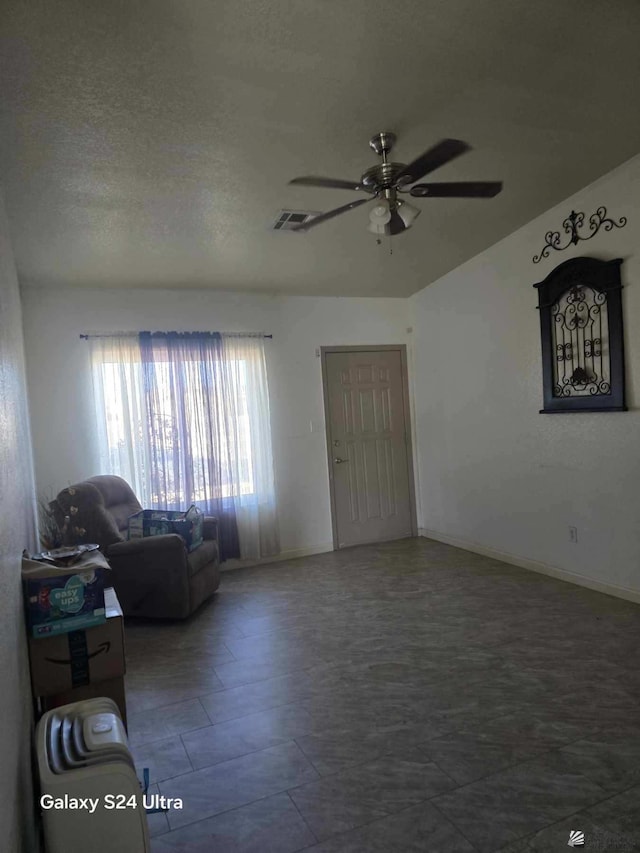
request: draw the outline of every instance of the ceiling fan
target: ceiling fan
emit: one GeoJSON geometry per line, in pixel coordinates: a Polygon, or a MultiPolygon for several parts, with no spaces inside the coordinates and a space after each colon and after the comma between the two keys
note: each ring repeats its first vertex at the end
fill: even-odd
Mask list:
{"type": "Polygon", "coordinates": [[[388,161],[388,156],[397,140],[393,132],[381,132],[372,137],[368,145],[381,157],[381,163],[366,170],[358,181],[343,180],[312,176],[299,177],[291,180],[289,184],[367,192],[370,198],[361,198],[317,216],[296,226],[290,230],[305,232],[320,224],[369,202],[373,199],[377,201],[370,211],[368,229],[377,234],[395,235],[409,229],[421,210],[398,197],[400,193],[419,198],[492,198],[502,190],[502,183],[482,181],[466,182],[446,182],[414,183],[426,175],[471,149],[466,142],[455,139],[443,139],[407,165],[388,161]]]}

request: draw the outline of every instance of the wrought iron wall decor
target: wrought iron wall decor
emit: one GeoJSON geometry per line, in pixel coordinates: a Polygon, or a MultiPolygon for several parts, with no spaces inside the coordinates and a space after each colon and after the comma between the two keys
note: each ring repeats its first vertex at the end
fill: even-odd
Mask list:
{"type": "Polygon", "coordinates": [[[623,259],[607,261],[579,256],[560,264],[541,282],[533,286],[538,289],[542,350],[544,406],[540,413],[625,411],[623,334],[620,267],[623,259]]]}
{"type": "Polygon", "coordinates": [[[600,206],[589,218],[589,226],[590,234],[583,236],[578,231],[584,224],[585,216],[584,212],[576,212],[572,210],[568,217],[563,222],[564,233],[570,235],[566,245],[560,245],[561,235],[559,231],[548,231],[545,235],[545,244],[541,252],[533,257],[533,263],[538,263],[544,258],[548,258],[550,249],[563,251],[572,245],[576,245],[580,241],[590,240],[598,233],[601,227],[606,231],[611,231],[614,227],[621,228],[627,224],[626,216],[620,217],[618,222],[608,217],[606,207],[600,206]]]}

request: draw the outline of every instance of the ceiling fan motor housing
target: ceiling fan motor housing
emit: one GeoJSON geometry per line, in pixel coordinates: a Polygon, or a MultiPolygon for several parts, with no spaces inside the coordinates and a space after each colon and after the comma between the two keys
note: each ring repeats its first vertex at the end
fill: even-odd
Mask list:
{"type": "Polygon", "coordinates": [[[394,179],[404,168],[404,164],[387,162],[387,155],[392,149],[396,141],[396,135],[388,130],[375,135],[368,143],[378,156],[382,157],[382,163],[370,168],[363,173],[361,180],[363,188],[377,193],[392,186],[394,179]]]}
{"type": "Polygon", "coordinates": [[[385,162],[372,167],[365,171],[361,178],[362,186],[376,191],[387,188],[392,186],[395,177],[405,168],[405,164],[385,162]]]}

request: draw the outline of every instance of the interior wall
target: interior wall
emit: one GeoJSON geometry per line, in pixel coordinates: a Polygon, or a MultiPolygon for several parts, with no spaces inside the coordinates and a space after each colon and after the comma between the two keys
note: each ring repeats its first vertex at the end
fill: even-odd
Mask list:
{"type": "Polygon", "coordinates": [[[582,582],[640,599],[640,522],[638,506],[640,411],[640,348],[636,331],[640,324],[640,157],[635,158],[409,299],[414,336],[414,386],[422,524],[425,534],[582,582]],[[628,413],[539,414],[543,402],[539,321],[534,283],[543,280],[556,265],[581,254],[605,259],[624,258],[622,266],[628,413]],[[586,220],[602,204],[613,218],[628,217],[627,227],[599,232],[594,238],[533,265],[531,258],[542,250],[545,232],[559,229],[571,210],[586,212],[586,220]],[[578,543],[570,543],[569,526],[577,527],[578,543]]]}
{"type": "Polygon", "coordinates": [[[2,594],[2,618],[0,622],[0,672],[2,687],[0,695],[0,846],[3,850],[20,852],[36,850],[31,779],[31,704],[20,576],[21,555],[24,548],[35,548],[34,497],[24,364],[22,321],[18,286],[3,205],[0,198],[0,550],[0,590],[2,594]]]}
{"type": "Polygon", "coordinates": [[[407,342],[406,299],[388,299],[267,296],[216,291],[146,290],[119,290],[43,289],[23,287],[22,292],[37,490],[42,494],[53,494],[66,485],[99,472],[93,425],[93,407],[87,342],[79,340],[79,333],[142,330],[190,330],[263,331],[274,336],[266,345],[269,376],[275,471],[282,548],[285,555],[332,548],[331,522],[320,359],[315,350],[324,345],[355,344],[396,344],[407,342]]]}

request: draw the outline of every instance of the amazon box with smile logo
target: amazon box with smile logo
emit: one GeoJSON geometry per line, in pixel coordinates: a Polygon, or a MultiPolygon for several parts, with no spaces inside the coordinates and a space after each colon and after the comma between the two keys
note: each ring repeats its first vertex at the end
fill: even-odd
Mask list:
{"type": "Polygon", "coordinates": [[[125,670],[123,615],[114,590],[107,587],[104,593],[106,621],[102,624],[48,637],[29,637],[29,650],[32,686],[34,696],[49,696],[122,676],[125,670]]]}

